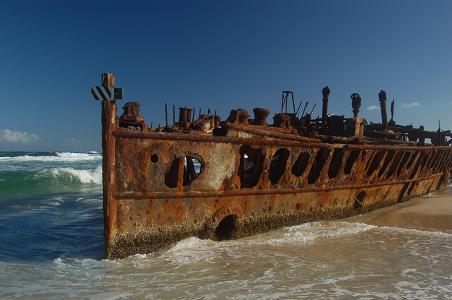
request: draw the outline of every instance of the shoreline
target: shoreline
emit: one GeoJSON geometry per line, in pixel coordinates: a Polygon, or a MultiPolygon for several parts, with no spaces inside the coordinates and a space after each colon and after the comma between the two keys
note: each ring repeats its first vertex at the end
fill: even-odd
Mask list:
{"type": "Polygon", "coordinates": [[[368,213],[344,219],[352,222],[359,222],[371,225],[397,227],[415,229],[441,231],[448,232],[452,232],[452,185],[450,185],[443,191],[435,192],[425,196],[417,197],[405,202],[373,211],[368,213]]]}

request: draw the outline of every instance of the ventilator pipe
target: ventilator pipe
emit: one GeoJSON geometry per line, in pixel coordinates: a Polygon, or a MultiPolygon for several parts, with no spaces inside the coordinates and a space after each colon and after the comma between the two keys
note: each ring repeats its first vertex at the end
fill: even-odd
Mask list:
{"type": "Polygon", "coordinates": [[[379,95],[379,100],[381,109],[381,113],[383,130],[386,131],[387,131],[388,125],[387,117],[386,102],[386,92],[382,90],[381,90],[378,95],[379,95]]]}

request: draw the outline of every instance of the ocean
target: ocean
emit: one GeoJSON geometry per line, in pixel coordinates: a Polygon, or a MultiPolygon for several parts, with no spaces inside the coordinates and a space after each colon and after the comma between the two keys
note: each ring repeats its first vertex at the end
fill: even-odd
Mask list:
{"type": "Polygon", "coordinates": [[[136,255],[120,260],[104,260],[101,171],[101,155],[95,152],[81,153],[57,152],[0,152],[0,299],[326,299],[452,299],[452,231],[424,230],[372,225],[350,220],[314,222],[286,228],[238,240],[216,242],[190,237],[158,253],[136,255]]]}

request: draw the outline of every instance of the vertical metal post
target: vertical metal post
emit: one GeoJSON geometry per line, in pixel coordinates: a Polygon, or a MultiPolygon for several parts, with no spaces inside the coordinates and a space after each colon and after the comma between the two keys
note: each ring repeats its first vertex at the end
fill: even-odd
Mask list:
{"type": "Polygon", "coordinates": [[[391,113],[391,117],[390,122],[391,120],[393,124],[395,122],[394,119],[395,104],[395,100],[393,99],[391,103],[391,110],[390,108],[391,113]]]}
{"type": "Polygon", "coordinates": [[[285,113],[287,113],[288,101],[288,95],[286,95],[285,100],[285,113]]]}
{"type": "Polygon", "coordinates": [[[388,127],[387,115],[386,104],[386,92],[382,90],[381,90],[378,95],[379,95],[379,99],[381,110],[381,114],[383,130],[386,132],[388,127]]]}
{"type": "Polygon", "coordinates": [[[165,127],[168,127],[168,116],[167,113],[168,115],[167,110],[167,105],[165,102],[165,127]]]}
{"type": "Polygon", "coordinates": [[[330,89],[326,85],[322,90],[322,97],[323,95],[322,103],[323,101],[322,110],[322,127],[325,128],[327,127],[328,121],[328,98],[330,93],[330,89]]]}
{"type": "Polygon", "coordinates": [[[175,125],[175,106],[173,103],[173,125],[175,125]]]}
{"type": "Polygon", "coordinates": [[[281,113],[285,112],[284,111],[284,92],[282,92],[281,105],[281,113]]]}
{"type": "Polygon", "coordinates": [[[359,111],[361,106],[361,98],[359,94],[357,93],[353,93],[351,96],[353,112],[354,118],[357,118],[358,116],[359,111]]]}
{"type": "MultiPolygon", "coordinates": [[[[102,165],[103,171],[102,175],[103,183],[103,199],[104,221],[105,249],[107,258],[111,256],[111,249],[113,249],[114,243],[114,237],[117,226],[117,202],[113,195],[116,174],[115,167],[115,147],[115,139],[113,136],[113,132],[116,127],[116,111],[117,109],[115,100],[111,101],[102,101],[102,140],[103,158],[102,165]]],[[[107,73],[102,73],[102,86],[106,88],[115,86],[115,78],[113,74],[107,73]]]]}

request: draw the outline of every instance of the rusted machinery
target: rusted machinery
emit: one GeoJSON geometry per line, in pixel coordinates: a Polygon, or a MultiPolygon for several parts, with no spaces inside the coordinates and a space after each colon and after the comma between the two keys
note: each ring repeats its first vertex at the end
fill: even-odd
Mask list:
{"type": "Polygon", "coordinates": [[[330,92],[327,87],[323,89],[322,118],[312,119],[311,114],[299,114],[292,99],[294,113],[287,113],[287,100],[294,94],[289,91],[283,94],[282,111],[273,117],[273,126],[267,123],[269,111],[263,108],[254,108],[254,119],[243,109],[232,110],[225,122],[216,114],[199,115],[195,121],[195,109],[180,108],[177,123],[173,106],[173,124],[162,127],[154,128],[146,124],[139,111],[140,105],[135,102],[125,103],[123,116],[117,117],[113,74],[103,74],[102,89],[111,96],[102,102],[102,130],[104,209],[106,257],[115,258],[158,250],[186,237],[193,236],[218,240],[236,238],[284,226],[322,219],[340,218],[404,201],[410,198],[444,188],[448,182],[452,158],[450,131],[429,132],[411,127],[395,125],[392,119],[388,124],[386,114],[386,95],[382,90],[379,95],[382,112],[382,124],[368,124],[358,115],[362,100],[357,93],[351,96],[354,117],[328,116],[328,99],[330,92]],[[425,138],[430,138],[434,145],[425,143],[425,138]]]}

